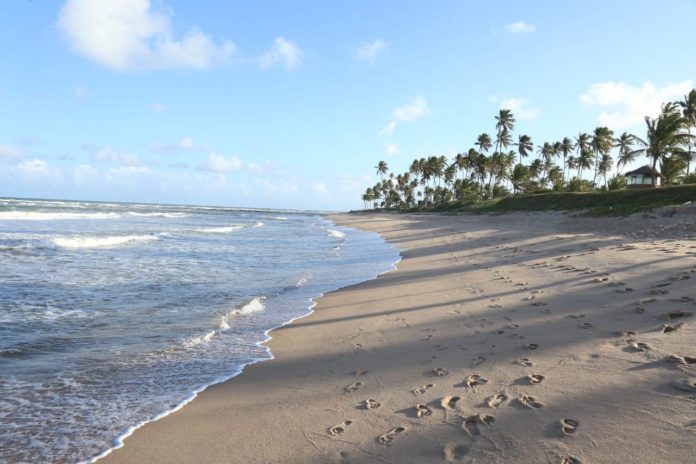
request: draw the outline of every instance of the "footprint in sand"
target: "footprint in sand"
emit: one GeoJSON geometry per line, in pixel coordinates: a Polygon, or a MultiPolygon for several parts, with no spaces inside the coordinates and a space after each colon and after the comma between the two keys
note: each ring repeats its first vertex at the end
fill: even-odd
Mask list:
{"type": "Polygon", "coordinates": [[[692,393],[696,393],[696,379],[681,379],[672,382],[671,385],[678,390],[687,392],[692,393]]]}
{"type": "Polygon", "coordinates": [[[471,436],[475,436],[480,434],[479,425],[484,425],[488,426],[492,425],[495,421],[495,417],[488,415],[479,413],[468,417],[464,419],[463,427],[466,432],[471,436]]]}
{"type": "Polygon", "coordinates": [[[505,326],[508,329],[515,329],[519,328],[519,324],[515,323],[512,323],[505,326]]]}
{"type": "Polygon", "coordinates": [[[539,384],[545,379],[545,376],[540,374],[531,374],[527,376],[529,383],[534,385],[539,384]]]}
{"type": "Polygon", "coordinates": [[[332,436],[336,436],[344,432],[347,427],[352,424],[352,421],[348,420],[345,421],[339,424],[333,426],[328,429],[328,433],[332,436]]]}
{"type": "Polygon", "coordinates": [[[560,419],[560,425],[561,431],[565,436],[573,435],[577,430],[579,426],[579,421],[573,419],[565,418],[560,419]]]}
{"type": "Polygon", "coordinates": [[[377,409],[381,406],[380,402],[374,399],[367,399],[363,401],[363,405],[364,409],[369,410],[377,409]]]}
{"type": "Polygon", "coordinates": [[[669,291],[665,289],[658,288],[651,290],[649,293],[649,295],[656,295],[654,296],[661,295],[665,295],[669,294],[669,291]]]}
{"type": "Polygon", "coordinates": [[[363,386],[363,383],[361,382],[355,382],[345,387],[345,392],[348,393],[356,391],[363,386]]]}
{"type": "Polygon", "coordinates": [[[542,306],[546,306],[547,304],[547,303],[539,301],[535,301],[530,305],[533,306],[537,307],[542,306]]]}
{"type": "Polygon", "coordinates": [[[661,328],[663,334],[664,333],[669,333],[678,331],[679,329],[685,325],[683,322],[678,323],[673,325],[663,324],[661,328]]]}
{"type": "Polygon", "coordinates": [[[637,351],[646,352],[644,351],[649,351],[652,349],[650,345],[644,342],[631,341],[628,346],[637,351]]]}
{"type": "Polygon", "coordinates": [[[692,357],[684,355],[679,355],[669,354],[665,359],[666,361],[677,364],[684,365],[692,365],[696,364],[696,357],[692,357]]]}
{"type": "Polygon", "coordinates": [[[496,408],[499,406],[508,399],[508,397],[507,392],[503,391],[494,395],[486,400],[486,402],[489,407],[496,408]]]}
{"type": "Polygon", "coordinates": [[[468,446],[465,444],[450,443],[445,446],[443,451],[445,460],[449,462],[455,462],[464,460],[470,450],[468,446]]]}
{"type": "Polygon", "coordinates": [[[449,375],[449,371],[448,371],[441,367],[436,367],[438,368],[435,368],[430,371],[431,375],[437,376],[440,377],[449,375]]]}
{"type": "Polygon", "coordinates": [[[599,277],[592,280],[592,282],[597,283],[605,282],[609,280],[609,277],[605,276],[603,277],[599,277]]]}
{"type": "Polygon", "coordinates": [[[593,327],[593,324],[589,322],[584,322],[578,326],[578,328],[583,329],[588,329],[593,327]]]}
{"type": "Polygon", "coordinates": [[[423,404],[417,404],[416,403],[415,408],[416,417],[419,418],[430,416],[432,415],[432,411],[427,405],[423,404]]]}
{"type": "Polygon", "coordinates": [[[538,409],[543,407],[543,403],[542,403],[537,400],[533,396],[521,394],[518,399],[519,403],[524,406],[531,409],[538,409]]]}
{"type": "Polygon", "coordinates": [[[480,355],[472,359],[472,360],[470,363],[470,367],[475,367],[481,364],[486,361],[486,358],[484,356],[480,355]]]}
{"type": "Polygon", "coordinates": [[[357,368],[353,373],[353,375],[357,376],[361,376],[366,374],[369,372],[366,370],[361,368],[357,368]]]}
{"type": "Polygon", "coordinates": [[[525,367],[530,367],[534,366],[534,364],[529,358],[523,357],[516,361],[517,363],[525,367]]]}
{"type": "Polygon", "coordinates": [[[524,349],[525,348],[529,350],[536,350],[539,346],[539,345],[535,343],[530,343],[532,344],[528,344],[524,345],[524,349]]]}
{"type": "Polygon", "coordinates": [[[685,312],[680,310],[676,310],[662,315],[663,320],[664,319],[671,320],[679,319],[680,318],[690,317],[694,314],[691,312],[685,312]]]}
{"type": "Polygon", "coordinates": [[[489,382],[488,381],[488,380],[484,378],[477,374],[471,374],[465,379],[464,383],[466,384],[467,388],[475,388],[476,386],[483,385],[489,382]]]}
{"type": "Polygon", "coordinates": [[[405,426],[397,426],[388,432],[378,437],[377,440],[380,444],[386,445],[390,443],[399,435],[407,430],[405,426]]]}
{"type": "Polygon", "coordinates": [[[634,307],[634,312],[638,314],[641,314],[645,312],[646,308],[641,306],[638,306],[634,307]]]}
{"type": "Polygon", "coordinates": [[[565,456],[561,459],[560,464],[582,464],[581,460],[573,456],[565,456]]]}
{"type": "Polygon", "coordinates": [[[683,296],[679,298],[670,298],[669,300],[670,302],[681,303],[686,303],[693,302],[694,300],[694,298],[687,296],[683,296]]]}
{"type": "Polygon", "coordinates": [[[448,410],[453,410],[457,408],[457,404],[462,398],[459,396],[445,396],[440,400],[440,404],[443,409],[448,410]]]}
{"type": "Polygon", "coordinates": [[[436,386],[435,384],[428,384],[416,388],[412,390],[412,393],[416,396],[418,396],[424,394],[427,390],[436,386]]]}
{"type": "Polygon", "coordinates": [[[614,334],[617,337],[624,337],[635,336],[637,333],[635,331],[625,330],[623,331],[615,331],[614,334]]]}

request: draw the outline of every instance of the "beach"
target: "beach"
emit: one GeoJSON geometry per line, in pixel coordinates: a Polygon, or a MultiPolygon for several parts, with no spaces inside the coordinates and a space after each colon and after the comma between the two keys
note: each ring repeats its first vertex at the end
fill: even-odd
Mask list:
{"type": "Polygon", "coordinates": [[[693,462],[696,447],[696,335],[691,318],[696,309],[696,230],[693,207],[625,218],[593,218],[564,213],[522,213],[502,215],[375,214],[343,214],[330,217],[339,225],[377,232],[400,250],[402,258],[394,272],[323,295],[310,315],[271,332],[272,339],[266,343],[275,358],[247,366],[242,374],[207,389],[178,411],[137,430],[99,463],[373,463],[481,462],[524,463],[693,462]]]}

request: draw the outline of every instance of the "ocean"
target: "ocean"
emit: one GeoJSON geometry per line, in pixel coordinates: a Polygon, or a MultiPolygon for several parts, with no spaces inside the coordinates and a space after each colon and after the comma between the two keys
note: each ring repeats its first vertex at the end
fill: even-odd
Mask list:
{"type": "Polygon", "coordinates": [[[376,234],[337,226],[318,214],[308,212],[207,207],[15,199],[0,199],[0,462],[60,463],[89,462],[117,445],[136,427],[181,407],[205,387],[237,375],[245,365],[273,357],[262,344],[270,331],[310,312],[316,298],[327,292],[370,279],[393,268],[400,254],[376,234]]]}

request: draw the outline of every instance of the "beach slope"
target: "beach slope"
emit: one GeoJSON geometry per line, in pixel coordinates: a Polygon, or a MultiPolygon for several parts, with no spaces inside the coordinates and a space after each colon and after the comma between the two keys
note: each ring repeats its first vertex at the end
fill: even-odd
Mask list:
{"type": "Polygon", "coordinates": [[[340,224],[378,232],[401,250],[403,258],[396,271],[322,297],[313,314],[272,332],[268,345],[276,358],[247,367],[242,375],[207,389],[183,409],[141,428],[99,463],[298,463],[557,462],[688,463],[696,454],[696,310],[696,245],[693,215],[592,219],[557,213],[443,216],[374,214],[340,215],[332,218],[340,224]]]}

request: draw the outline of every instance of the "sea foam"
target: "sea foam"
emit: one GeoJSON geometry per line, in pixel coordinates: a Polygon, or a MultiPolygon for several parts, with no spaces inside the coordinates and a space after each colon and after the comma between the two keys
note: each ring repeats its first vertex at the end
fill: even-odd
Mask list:
{"type": "Polygon", "coordinates": [[[116,213],[79,213],[57,212],[52,213],[31,211],[2,211],[0,214],[0,220],[62,220],[85,219],[115,219],[120,217],[120,215],[116,213]]]}
{"type": "Polygon", "coordinates": [[[119,236],[90,236],[60,237],[50,240],[57,246],[63,248],[75,249],[84,248],[92,248],[113,247],[133,242],[137,242],[158,240],[157,235],[121,235],[119,236]]]}
{"type": "Polygon", "coordinates": [[[345,238],[345,233],[335,230],[328,230],[328,235],[335,238],[341,239],[345,238]]]}

